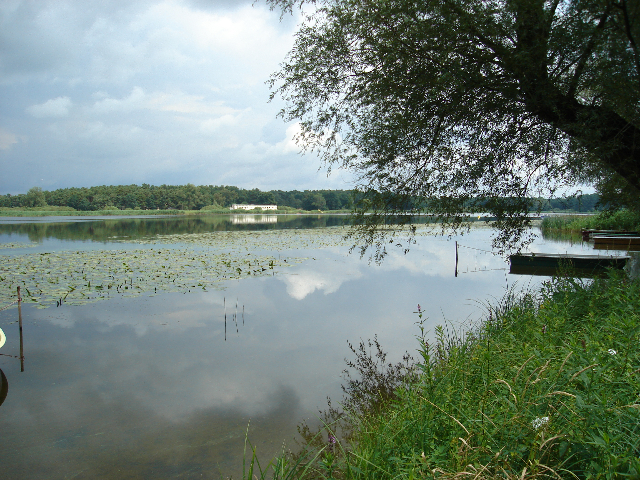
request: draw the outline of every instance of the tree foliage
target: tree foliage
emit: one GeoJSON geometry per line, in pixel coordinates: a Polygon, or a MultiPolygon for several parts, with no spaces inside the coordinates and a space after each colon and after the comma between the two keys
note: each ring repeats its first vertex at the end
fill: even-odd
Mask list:
{"type": "Polygon", "coordinates": [[[314,0],[267,0],[273,8],[282,8],[284,12],[307,5],[292,51],[271,79],[272,97],[279,96],[285,100],[284,120],[299,120],[303,126],[299,141],[303,148],[318,151],[328,166],[337,165],[359,172],[358,188],[364,193],[358,210],[374,209],[378,214],[359,217],[360,231],[366,244],[384,245],[376,227],[387,213],[407,211],[435,213],[446,226],[456,229],[466,226],[466,213],[489,210],[498,220],[497,246],[516,245],[526,237],[532,198],[550,196],[569,187],[594,183],[620,205],[636,206],[640,188],[640,3],[636,0],[314,0]]]}
{"type": "Polygon", "coordinates": [[[11,195],[0,195],[0,207],[39,207],[47,205],[63,207],[67,206],[82,211],[92,211],[108,209],[171,210],[199,210],[207,206],[217,205],[222,208],[228,208],[233,204],[275,204],[281,207],[287,207],[314,210],[327,208],[333,210],[350,209],[352,205],[353,192],[349,190],[326,190],[284,191],[280,190],[262,191],[256,188],[249,190],[234,186],[194,185],[166,185],[156,186],[145,184],[137,185],[100,186],[77,188],[64,188],[51,191],[44,191],[39,187],[32,187],[27,194],[11,195]]]}

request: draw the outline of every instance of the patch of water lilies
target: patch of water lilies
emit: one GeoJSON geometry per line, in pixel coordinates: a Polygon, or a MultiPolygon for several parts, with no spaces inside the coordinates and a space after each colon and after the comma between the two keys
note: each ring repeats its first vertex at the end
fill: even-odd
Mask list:
{"type": "Polygon", "coordinates": [[[220,288],[225,281],[251,276],[272,275],[277,268],[293,264],[300,259],[288,259],[265,255],[217,253],[213,254],[189,248],[164,248],[160,249],[149,249],[44,253],[0,257],[0,298],[8,300],[16,295],[16,287],[21,286],[25,301],[35,303],[42,308],[60,303],[83,304],[115,296],[137,296],[143,293],[171,292],[182,292],[220,288]]]}
{"type": "Polygon", "coordinates": [[[71,252],[53,252],[0,256],[0,302],[15,299],[17,286],[21,287],[25,301],[33,303],[42,308],[63,303],[79,305],[117,296],[137,296],[145,293],[178,292],[223,288],[225,281],[253,276],[274,275],[280,268],[304,261],[303,257],[284,256],[279,251],[334,246],[342,242],[343,229],[327,229],[333,231],[319,234],[317,230],[307,230],[248,232],[220,232],[203,234],[160,236],[152,240],[142,240],[131,242],[137,244],[153,244],[155,247],[117,250],[94,250],[71,252]]]}
{"type": "MultiPolygon", "coordinates": [[[[52,252],[15,255],[0,255],[0,306],[15,299],[17,286],[21,287],[24,299],[42,308],[63,303],[80,305],[117,296],[136,296],[147,293],[178,292],[223,288],[226,281],[246,277],[276,274],[278,269],[303,261],[305,257],[285,256],[280,252],[341,246],[351,246],[351,240],[345,239],[346,228],[342,227],[330,227],[319,229],[266,230],[260,231],[226,231],[191,234],[159,235],[149,239],[123,239],[120,243],[140,246],[118,250],[95,250],[52,252]]],[[[28,244],[15,244],[16,248],[28,244]]]]}
{"type": "Polygon", "coordinates": [[[242,250],[256,250],[279,251],[290,249],[320,248],[339,245],[351,245],[351,241],[344,238],[347,231],[346,227],[327,227],[320,229],[290,229],[254,231],[226,231],[190,234],[159,235],[149,239],[137,239],[129,242],[139,244],[175,244],[196,245],[201,247],[218,248],[230,248],[242,250]]]}
{"type": "Polygon", "coordinates": [[[16,242],[13,242],[9,243],[0,243],[0,249],[14,249],[23,248],[36,247],[40,244],[36,243],[26,243],[16,242]]]}

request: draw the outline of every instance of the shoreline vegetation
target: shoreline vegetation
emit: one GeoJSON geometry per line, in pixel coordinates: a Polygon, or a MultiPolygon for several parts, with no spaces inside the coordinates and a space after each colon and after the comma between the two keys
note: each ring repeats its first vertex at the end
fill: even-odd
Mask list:
{"type": "MultiPolygon", "coordinates": [[[[300,447],[296,452],[284,449],[266,465],[260,464],[247,436],[243,469],[245,479],[359,479],[428,478],[437,479],[640,478],[640,278],[631,279],[621,272],[611,272],[609,278],[583,282],[567,272],[546,283],[539,291],[507,295],[496,305],[486,305],[486,316],[476,326],[455,328],[453,324],[436,327],[430,340],[424,326],[426,319],[417,305],[417,361],[406,354],[402,362],[391,365],[376,339],[351,348],[356,360],[348,360],[340,408],[330,404],[320,417],[322,427],[315,429],[303,422],[299,427],[300,447]]],[[[576,232],[583,228],[638,230],[640,216],[623,211],[592,216],[546,217],[541,228],[549,233],[576,232]]]]}
{"type": "Polygon", "coordinates": [[[256,460],[256,451],[245,451],[244,479],[323,478],[328,479],[457,478],[638,478],[640,474],[640,347],[640,281],[613,274],[608,279],[583,282],[567,276],[554,279],[539,292],[506,297],[497,305],[487,307],[487,315],[480,325],[463,332],[437,326],[434,341],[427,340],[421,311],[418,306],[418,360],[389,365],[377,341],[352,349],[357,358],[347,363],[360,377],[355,380],[348,376],[340,409],[329,406],[322,416],[323,428],[314,431],[304,424],[299,429],[303,440],[301,450],[294,454],[285,451],[263,467],[256,460]]]}
{"type": "MultiPolygon", "coordinates": [[[[47,205],[36,207],[0,207],[0,217],[30,217],[63,216],[145,216],[178,215],[189,216],[238,214],[243,215],[304,214],[353,214],[352,208],[333,209],[319,209],[307,210],[299,208],[280,206],[275,210],[263,210],[259,207],[252,210],[238,209],[233,210],[229,208],[216,206],[206,206],[199,210],[181,209],[121,209],[113,207],[96,210],[78,210],[72,207],[47,205]]],[[[611,215],[607,212],[578,213],[571,211],[566,213],[554,211],[554,212],[541,212],[541,215],[552,213],[553,216],[543,218],[542,228],[552,231],[578,231],[582,228],[604,228],[591,225],[612,225],[605,228],[630,229],[625,225],[637,225],[633,228],[640,228],[640,216],[632,214],[626,211],[621,211],[611,215]]],[[[470,218],[474,220],[476,214],[470,213],[470,218]]],[[[482,217],[487,219],[492,217],[482,217]]]]}
{"type": "MultiPolygon", "coordinates": [[[[8,194],[0,195],[0,208],[36,208],[32,211],[50,210],[50,206],[65,211],[101,212],[105,215],[115,214],[119,211],[140,211],[150,213],[184,211],[207,211],[211,213],[228,213],[234,204],[264,205],[277,205],[279,210],[288,211],[351,211],[360,204],[365,193],[354,190],[295,190],[289,191],[277,190],[265,191],[220,185],[143,185],[121,185],[62,188],[50,191],[37,187],[32,187],[27,193],[14,195],[8,194]]],[[[566,212],[586,213],[596,211],[600,206],[600,198],[598,194],[577,194],[572,196],[546,199],[542,198],[529,198],[527,202],[531,211],[566,212]]],[[[406,205],[409,209],[425,203],[426,199],[413,198],[406,205]]],[[[467,205],[484,205],[475,201],[467,205]]]]}
{"type": "Polygon", "coordinates": [[[612,212],[601,212],[595,215],[556,215],[543,218],[541,229],[543,233],[578,233],[584,229],[613,230],[640,231],[640,213],[627,210],[619,210],[612,212]]]}
{"type": "Polygon", "coordinates": [[[287,207],[282,207],[275,210],[264,210],[260,209],[248,210],[241,209],[231,210],[228,208],[205,208],[198,210],[185,210],[175,209],[157,210],[125,209],[121,210],[117,208],[89,211],[77,210],[71,207],[65,207],[48,206],[44,207],[0,207],[0,217],[34,217],[57,216],[142,216],[175,215],[194,216],[218,214],[266,215],[281,214],[340,214],[351,213],[351,210],[342,209],[340,210],[306,210],[287,207]]]}

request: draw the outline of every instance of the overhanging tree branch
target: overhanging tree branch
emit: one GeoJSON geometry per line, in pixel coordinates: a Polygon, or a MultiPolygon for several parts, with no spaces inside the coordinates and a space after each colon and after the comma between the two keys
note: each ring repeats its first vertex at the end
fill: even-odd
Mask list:
{"type": "MultiPolygon", "coordinates": [[[[416,213],[429,204],[430,212],[457,228],[464,223],[465,209],[479,204],[469,199],[491,198],[487,205],[503,220],[501,237],[517,242],[527,224],[527,194],[574,185],[589,179],[598,185],[601,180],[623,182],[627,191],[640,189],[640,66],[635,42],[638,30],[631,7],[625,0],[420,0],[316,0],[315,7],[322,13],[301,27],[295,45],[281,70],[272,77],[272,91],[286,100],[285,119],[302,121],[305,133],[326,162],[347,165],[360,176],[363,191],[380,193],[367,207],[389,212],[404,208],[416,213]],[[406,202],[407,198],[425,198],[429,202],[406,202]]],[[[289,0],[271,0],[273,6],[281,3],[289,0]]]]}

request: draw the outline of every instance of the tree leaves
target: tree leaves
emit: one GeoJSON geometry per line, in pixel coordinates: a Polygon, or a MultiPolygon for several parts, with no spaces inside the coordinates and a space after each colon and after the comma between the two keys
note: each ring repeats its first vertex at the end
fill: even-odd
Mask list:
{"type": "MultiPolygon", "coordinates": [[[[381,215],[360,215],[358,232],[365,248],[386,213],[428,212],[453,230],[467,226],[466,214],[486,210],[498,218],[497,246],[519,246],[526,238],[529,211],[534,207],[531,197],[550,197],[556,192],[618,173],[614,178],[637,192],[640,187],[640,87],[640,60],[635,48],[640,18],[631,14],[636,3],[587,0],[556,2],[512,0],[425,0],[325,0],[316,2],[297,33],[295,45],[280,69],[271,78],[272,97],[281,96],[287,104],[280,114],[286,121],[300,121],[303,129],[298,139],[303,149],[316,150],[329,167],[335,163],[359,173],[360,202],[356,207],[362,214],[372,209],[381,215]]],[[[273,7],[291,8],[291,1],[268,0],[273,7]]]]}

